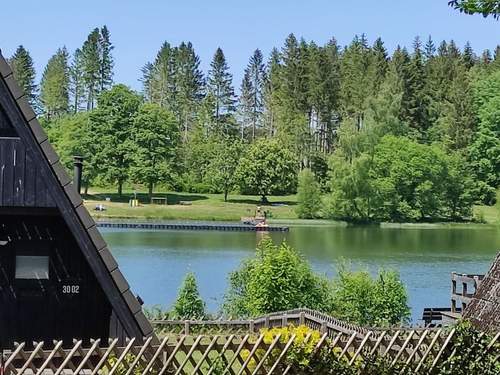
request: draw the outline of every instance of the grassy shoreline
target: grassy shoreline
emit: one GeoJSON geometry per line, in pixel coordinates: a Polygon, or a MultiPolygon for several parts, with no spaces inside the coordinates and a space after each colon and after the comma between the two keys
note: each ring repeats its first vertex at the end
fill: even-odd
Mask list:
{"type": "MultiPolygon", "coordinates": [[[[223,201],[223,194],[206,194],[169,192],[155,194],[155,197],[167,198],[167,205],[149,204],[147,195],[143,193],[136,194],[140,202],[140,207],[130,207],[128,201],[134,196],[132,191],[126,190],[121,197],[110,191],[91,191],[84,198],[85,205],[95,219],[168,220],[199,221],[240,221],[242,217],[254,216],[256,207],[260,206],[260,196],[230,195],[227,203],[223,201]],[[106,207],[106,211],[96,211],[95,208],[98,204],[102,204],[106,207]]],[[[289,225],[305,225],[348,226],[347,222],[321,219],[307,220],[298,218],[295,212],[297,202],[295,194],[287,196],[274,196],[268,197],[270,204],[260,207],[269,213],[269,222],[274,224],[289,225]]],[[[484,218],[484,224],[475,222],[464,222],[460,223],[446,222],[424,223],[380,223],[382,227],[402,228],[421,227],[468,227],[490,225],[500,225],[500,214],[498,207],[474,206],[475,217],[484,218]]]]}

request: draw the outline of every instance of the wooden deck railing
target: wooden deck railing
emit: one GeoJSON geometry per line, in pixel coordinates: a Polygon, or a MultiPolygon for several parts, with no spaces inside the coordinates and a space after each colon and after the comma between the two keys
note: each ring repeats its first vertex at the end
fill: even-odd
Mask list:
{"type": "Polygon", "coordinates": [[[459,274],[455,272],[452,272],[451,279],[452,283],[451,300],[451,312],[455,314],[459,308],[462,311],[464,311],[467,305],[476,291],[479,285],[484,278],[484,275],[468,274],[459,274]]]}
{"type": "MultiPolygon", "coordinates": [[[[296,325],[305,325],[310,328],[324,333],[328,333],[329,338],[340,332],[350,334],[355,332],[359,335],[365,335],[370,329],[365,327],[345,322],[314,310],[303,308],[274,313],[248,320],[236,319],[192,320],[151,320],[151,322],[160,334],[183,334],[228,332],[233,333],[255,333],[264,328],[281,327],[291,324],[296,325]]],[[[378,329],[372,329],[373,332],[378,329]]]]}

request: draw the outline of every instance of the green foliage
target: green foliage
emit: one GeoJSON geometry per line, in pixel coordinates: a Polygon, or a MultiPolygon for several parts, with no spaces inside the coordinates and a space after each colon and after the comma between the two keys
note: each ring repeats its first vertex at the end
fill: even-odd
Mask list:
{"type": "Polygon", "coordinates": [[[482,201],[489,204],[494,203],[496,189],[500,184],[500,70],[479,80],[476,85],[474,98],[478,109],[479,126],[473,142],[470,148],[470,156],[471,166],[479,185],[477,194],[482,201]]]}
{"type": "Polygon", "coordinates": [[[264,200],[267,195],[274,194],[286,194],[294,191],[297,183],[297,175],[296,173],[298,164],[295,156],[276,139],[260,139],[249,147],[247,151],[240,161],[235,173],[237,177],[240,188],[242,192],[250,194],[257,194],[262,196],[264,200]]]}
{"type": "Polygon", "coordinates": [[[66,48],[58,49],[55,55],[51,57],[44,71],[40,87],[40,99],[44,113],[47,119],[54,117],[58,117],[67,113],[69,109],[69,81],[70,81],[68,61],[69,57],[66,48]]]}
{"type": "Polygon", "coordinates": [[[101,165],[100,171],[104,180],[110,183],[116,183],[118,186],[118,193],[121,195],[123,183],[129,178],[130,166],[133,160],[130,150],[134,147],[133,142],[134,117],[136,116],[142,100],[140,96],[124,85],[116,85],[112,89],[101,94],[98,100],[98,108],[90,113],[90,123],[89,132],[93,142],[98,146],[95,157],[102,161],[105,160],[105,165],[101,165]]]}
{"type": "Polygon", "coordinates": [[[372,278],[367,271],[362,271],[354,272],[347,268],[344,263],[339,267],[338,274],[338,278],[334,280],[333,293],[334,306],[333,313],[334,316],[344,320],[366,326],[377,326],[392,325],[408,323],[410,316],[410,310],[408,306],[408,296],[404,285],[396,272],[383,270],[379,272],[376,278],[372,278]]]}
{"type": "Polygon", "coordinates": [[[462,12],[469,14],[474,14],[478,13],[483,15],[485,17],[491,15],[496,18],[500,18],[500,1],[496,0],[453,0],[448,2],[449,4],[462,12]]]}
{"type": "Polygon", "coordinates": [[[178,296],[173,306],[172,311],[173,316],[179,319],[202,319],[205,315],[205,305],[199,293],[195,275],[190,272],[186,276],[179,290],[178,296]]]}
{"type": "Polygon", "coordinates": [[[211,151],[212,152],[211,159],[207,167],[206,179],[214,192],[224,192],[224,201],[226,202],[230,191],[236,186],[236,178],[235,173],[243,150],[243,146],[239,140],[232,138],[231,137],[218,137],[212,144],[211,151]]]}
{"type": "Polygon", "coordinates": [[[400,221],[407,221],[441,219],[457,219],[470,217],[473,200],[471,192],[472,184],[462,159],[458,154],[447,154],[438,147],[420,144],[407,138],[388,135],[383,137],[372,151],[351,153],[348,155],[341,149],[333,155],[330,161],[331,175],[331,194],[328,201],[327,214],[332,217],[349,218],[361,221],[383,220],[400,221]]]}
{"type": "Polygon", "coordinates": [[[299,218],[311,219],[316,218],[321,207],[321,191],[318,183],[314,175],[310,169],[305,169],[299,173],[298,183],[297,198],[298,204],[296,211],[299,218]]]}
{"type": "Polygon", "coordinates": [[[269,239],[265,239],[259,244],[255,256],[242,262],[239,269],[231,273],[229,279],[229,288],[225,295],[223,309],[227,315],[235,317],[249,317],[296,308],[305,307],[322,311],[329,311],[331,304],[329,283],[325,278],[315,275],[306,260],[294,250],[284,243],[278,246],[269,239]]]}
{"type": "Polygon", "coordinates": [[[174,167],[173,161],[175,157],[175,153],[179,137],[178,125],[173,115],[166,110],[155,104],[148,103],[140,106],[136,115],[133,121],[133,127],[131,132],[134,142],[133,155],[134,159],[131,168],[132,181],[145,184],[148,188],[149,194],[151,199],[154,186],[160,182],[171,181],[174,167]]]}
{"type": "Polygon", "coordinates": [[[499,359],[500,351],[500,344],[496,343],[492,348],[487,347],[492,340],[488,335],[484,335],[472,327],[470,323],[466,321],[462,321],[455,327],[456,331],[452,341],[453,347],[453,355],[448,356],[446,360],[438,366],[437,374],[442,375],[470,375],[474,374],[483,375],[492,375],[500,373],[500,363],[499,359]]]}
{"type": "Polygon", "coordinates": [[[102,166],[102,162],[98,156],[98,151],[99,145],[93,140],[90,128],[89,113],[78,113],[74,115],[67,115],[53,120],[49,125],[47,131],[52,143],[56,149],[63,165],[71,172],[73,171],[73,157],[77,155],[83,157],[85,165],[82,178],[85,190],[98,179],[100,167],[102,166]]]}
{"type": "Polygon", "coordinates": [[[9,63],[12,69],[14,77],[16,81],[27,96],[30,104],[36,109],[38,104],[37,95],[37,86],[35,82],[36,73],[33,60],[29,52],[21,45],[16,50],[13,56],[9,59],[9,63]]]}
{"type": "Polygon", "coordinates": [[[215,53],[211,63],[208,75],[208,91],[214,99],[214,112],[216,124],[216,132],[219,134],[230,135],[233,131],[232,126],[232,119],[231,117],[235,109],[235,98],[234,89],[232,85],[232,77],[223,52],[221,48],[218,48],[215,53]]]}

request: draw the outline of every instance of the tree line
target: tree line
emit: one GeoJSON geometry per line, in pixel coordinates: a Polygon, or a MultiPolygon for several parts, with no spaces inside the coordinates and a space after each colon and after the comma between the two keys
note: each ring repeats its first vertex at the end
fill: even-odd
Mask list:
{"type": "Polygon", "coordinates": [[[429,37],[424,43],[418,36],[410,49],[399,45],[390,55],[380,37],[370,44],[365,34],[356,37],[344,47],[333,38],[323,46],[289,35],[280,49],[274,48],[266,59],[258,48],[250,57],[237,95],[230,69],[222,48],[216,50],[208,72],[201,71],[199,57],[190,41],[174,46],[165,41],[152,61],[146,63],[140,73],[142,93],[113,83],[113,47],[108,29],[104,26],[92,31],[83,45],[70,56],[65,48],[59,49],[46,66],[40,84],[36,86],[33,62],[26,49],[20,46],[10,61],[17,78],[44,119],[44,125],[67,165],[72,154],[79,153],[86,157],[85,186],[116,184],[120,193],[124,184],[131,183],[147,186],[151,195],[155,186],[193,192],[222,192],[226,197],[233,190],[265,196],[297,192],[298,172],[308,168],[317,184],[321,207],[303,217],[322,216],[360,220],[425,220],[431,218],[469,218],[473,202],[493,203],[500,180],[500,123],[499,119],[500,47],[477,54],[468,42],[462,50],[452,41],[436,43],[429,37]]]}

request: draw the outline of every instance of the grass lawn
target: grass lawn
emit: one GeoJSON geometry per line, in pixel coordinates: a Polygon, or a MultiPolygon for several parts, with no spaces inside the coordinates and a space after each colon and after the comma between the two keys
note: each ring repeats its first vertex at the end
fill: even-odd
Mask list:
{"type": "MultiPolygon", "coordinates": [[[[86,206],[95,218],[134,219],[179,220],[218,221],[240,221],[241,217],[253,216],[257,206],[261,205],[259,196],[237,195],[229,195],[228,202],[224,202],[223,195],[219,194],[180,193],[175,192],[157,193],[155,197],[167,198],[167,205],[150,204],[147,194],[140,192],[137,196],[140,202],[140,207],[130,207],[128,202],[133,195],[133,190],[124,190],[122,197],[118,196],[114,190],[98,189],[100,190],[90,190],[88,195],[84,197],[86,206]],[[100,212],[94,210],[97,204],[104,204],[106,211],[100,212]],[[105,198],[110,198],[109,203],[105,198]],[[189,204],[180,204],[184,202],[189,204]]],[[[297,202],[296,195],[274,196],[268,197],[270,204],[261,207],[270,213],[270,222],[285,224],[292,221],[294,224],[315,225],[342,223],[325,220],[298,220],[295,210],[297,202]]],[[[495,206],[474,206],[474,214],[476,218],[482,218],[488,224],[500,225],[500,192],[499,194],[499,203],[495,206]]]]}
{"type": "MultiPolygon", "coordinates": [[[[227,221],[238,221],[243,217],[251,216],[255,214],[256,207],[260,205],[260,196],[230,195],[225,203],[222,194],[177,193],[173,192],[155,194],[154,197],[167,197],[167,205],[150,204],[146,194],[141,193],[137,195],[140,202],[140,207],[130,207],[128,202],[133,195],[132,191],[124,191],[121,199],[115,192],[107,191],[89,191],[89,195],[84,197],[86,206],[95,218],[114,218],[119,219],[123,218],[144,219],[173,220],[227,221]],[[102,212],[95,211],[95,206],[101,203],[106,207],[106,211],[102,212]],[[187,201],[189,205],[179,203],[187,201]],[[110,198],[110,202],[106,202],[106,198],[110,198]]],[[[297,197],[293,196],[268,197],[270,204],[261,207],[262,209],[268,211],[271,219],[284,220],[297,219],[294,209],[297,197]]]]}

